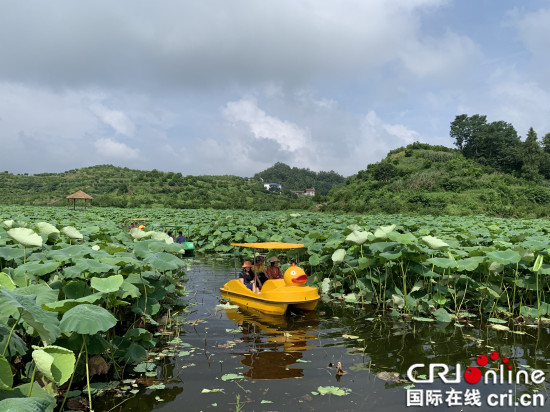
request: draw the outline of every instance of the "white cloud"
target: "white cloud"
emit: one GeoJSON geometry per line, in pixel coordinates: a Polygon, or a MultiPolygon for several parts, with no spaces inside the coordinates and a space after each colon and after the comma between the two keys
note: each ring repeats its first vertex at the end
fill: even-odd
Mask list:
{"type": "Polygon", "coordinates": [[[284,121],[272,116],[268,115],[258,107],[255,101],[248,99],[241,99],[241,100],[227,103],[222,112],[226,120],[232,123],[243,122],[256,139],[269,139],[278,143],[283,150],[294,152],[307,146],[310,139],[307,131],[292,122],[284,121]]]}
{"type": "Polygon", "coordinates": [[[116,110],[112,110],[99,103],[95,103],[90,105],[90,110],[99,117],[98,118],[106,124],[110,126],[118,133],[127,136],[133,136],[135,131],[135,126],[130,120],[123,112],[116,110]]]}
{"type": "Polygon", "coordinates": [[[112,158],[123,160],[128,160],[135,159],[139,157],[139,149],[135,149],[131,148],[124,143],[120,143],[108,138],[102,138],[95,141],[94,145],[97,151],[100,155],[112,158]]]}

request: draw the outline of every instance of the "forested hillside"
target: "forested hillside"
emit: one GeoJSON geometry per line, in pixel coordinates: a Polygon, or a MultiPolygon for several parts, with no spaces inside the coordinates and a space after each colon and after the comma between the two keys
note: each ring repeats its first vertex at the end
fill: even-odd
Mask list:
{"type": "Polygon", "coordinates": [[[265,182],[280,183],[283,188],[283,192],[296,191],[303,191],[307,188],[314,188],[317,195],[327,195],[332,187],[341,185],[346,181],[344,177],[333,171],[325,172],[324,171],[316,172],[303,168],[291,167],[278,161],[275,165],[255,175],[254,178],[261,178],[265,182]]]}
{"type": "Polygon", "coordinates": [[[347,179],[344,187],[330,191],[328,203],[322,209],[327,210],[340,210],[367,213],[405,213],[443,215],[462,215],[483,214],[506,217],[541,217],[550,215],[550,190],[548,181],[541,179],[536,182],[497,170],[491,167],[466,158],[458,149],[416,143],[392,151],[379,163],[369,165],[366,169],[347,179]]]}
{"type": "Polygon", "coordinates": [[[5,204],[38,205],[66,205],[66,196],[78,190],[82,190],[95,198],[92,204],[101,206],[134,207],[212,208],[221,209],[271,210],[286,209],[306,209],[313,206],[313,200],[307,197],[275,194],[265,190],[261,181],[233,176],[184,176],[180,173],[154,171],[143,171],[106,165],[71,170],[63,173],[45,173],[32,176],[11,174],[6,172],[0,174],[0,203],[5,204]]]}

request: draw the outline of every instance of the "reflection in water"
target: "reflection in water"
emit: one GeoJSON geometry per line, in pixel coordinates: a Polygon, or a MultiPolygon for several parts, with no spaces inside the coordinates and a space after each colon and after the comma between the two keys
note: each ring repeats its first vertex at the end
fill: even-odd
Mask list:
{"type": "Polygon", "coordinates": [[[319,321],[315,312],[305,312],[298,315],[273,316],[254,311],[246,311],[242,309],[228,309],[226,313],[227,318],[235,322],[242,330],[242,341],[249,344],[247,352],[235,353],[244,357],[240,362],[249,368],[243,375],[253,379],[283,379],[303,377],[303,368],[289,367],[301,361],[304,351],[313,347],[308,345],[308,341],[317,339],[316,331],[319,321]]]}

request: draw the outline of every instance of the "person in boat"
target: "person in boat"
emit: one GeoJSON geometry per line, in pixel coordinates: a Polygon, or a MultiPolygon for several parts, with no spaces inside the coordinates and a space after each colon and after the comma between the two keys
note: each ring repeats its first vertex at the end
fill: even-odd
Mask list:
{"type": "Polygon", "coordinates": [[[267,279],[266,272],[265,274],[266,269],[264,263],[264,258],[261,256],[256,256],[255,261],[254,267],[253,268],[255,273],[257,274],[259,282],[259,286],[260,288],[267,279]]]}
{"type": "Polygon", "coordinates": [[[167,233],[170,238],[174,241],[175,241],[175,239],[173,235],[173,232],[172,231],[168,231],[167,233]]]}
{"type": "Polygon", "coordinates": [[[181,244],[182,243],[186,242],[186,237],[184,236],[183,235],[182,231],[180,231],[178,232],[178,236],[175,240],[176,242],[181,244]]]}
{"type": "Polygon", "coordinates": [[[239,274],[239,278],[240,282],[244,284],[250,290],[255,293],[258,293],[258,286],[256,282],[256,276],[253,267],[252,263],[249,261],[245,261],[242,266],[242,270],[239,274]]]}
{"type": "Polygon", "coordinates": [[[283,279],[284,277],[278,265],[279,261],[277,257],[275,256],[274,256],[270,258],[270,266],[267,267],[266,274],[267,279],[283,279]]]}

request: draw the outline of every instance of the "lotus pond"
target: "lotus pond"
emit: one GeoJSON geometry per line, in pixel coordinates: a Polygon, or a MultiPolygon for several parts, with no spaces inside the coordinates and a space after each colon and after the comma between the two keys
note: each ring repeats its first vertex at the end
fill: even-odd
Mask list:
{"type": "MultiPolygon", "coordinates": [[[[513,360],[513,367],[547,371],[548,341],[546,324],[550,315],[548,233],[545,220],[507,220],[482,217],[470,218],[346,215],[308,213],[146,209],[92,209],[78,214],[64,209],[29,207],[0,207],[0,382],[0,406],[33,410],[84,409],[94,402],[94,409],[129,408],[139,398],[139,408],[180,408],[191,399],[198,410],[218,407],[225,409],[276,410],[298,404],[304,409],[356,409],[377,404],[403,406],[406,392],[414,389],[406,372],[413,363],[469,364],[476,356],[496,352],[513,360]],[[232,242],[280,241],[306,244],[301,256],[286,254],[286,263],[299,258],[311,281],[319,286],[326,301],[313,316],[288,316],[277,322],[230,308],[216,311],[218,288],[227,280],[227,260],[235,253],[238,262],[248,257],[228,244],[232,242]],[[157,224],[192,224],[190,235],[198,252],[210,260],[191,262],[163,232],[129,230],[120,224],[128,217],[147,217],[157,224]],[[223,262],[221,271],[212,263],[218,259],[223,262]],[[339,361],[346,374],[336,374],[339,361]]],[[[544,384],[515,386],[513,394],[545,392],[544,384]]]]}

